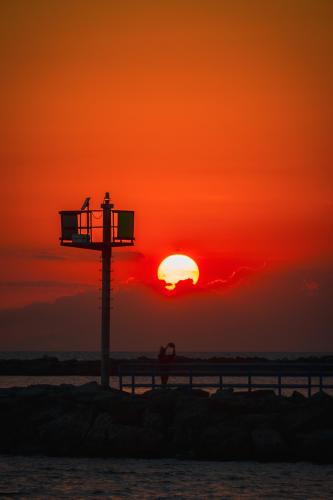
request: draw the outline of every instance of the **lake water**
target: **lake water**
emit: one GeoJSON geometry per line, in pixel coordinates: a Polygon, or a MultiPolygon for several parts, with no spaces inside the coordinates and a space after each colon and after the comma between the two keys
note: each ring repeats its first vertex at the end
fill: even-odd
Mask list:
{"type": "Polygon", "coordinates": [[[327,500],[333,498],[333,466],[308,464],[304,463],[288,464],[281,463],[267,464],[252,462],[199,462],[170,459],[166,460],[62,458],[0,456],[0,495],[4,498],[24,498],[43,499],[50,498],[65,499],[97,498],[128,499],[224,499],[300,499],[327,500]]]}

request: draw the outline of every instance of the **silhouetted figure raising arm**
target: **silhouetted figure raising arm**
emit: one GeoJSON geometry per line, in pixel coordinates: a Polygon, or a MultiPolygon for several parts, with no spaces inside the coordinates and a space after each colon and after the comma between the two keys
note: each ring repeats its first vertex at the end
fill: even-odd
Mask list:
{"type": "Polygon", "coordinates": [[[168,372],[167,364],[173,362],[176,356],[176,351],[175,344],[173,343],[168,343],[165,347],[161,346],[159,351],[158,358],[160,365],[164,368],[162,368],[164,373],[161,375],[161,383],[162,385],[166,385],[168,381],[169,376],[164,372],[168,372]],[[172,351],[168,353],[168,349],[172,351]]]}

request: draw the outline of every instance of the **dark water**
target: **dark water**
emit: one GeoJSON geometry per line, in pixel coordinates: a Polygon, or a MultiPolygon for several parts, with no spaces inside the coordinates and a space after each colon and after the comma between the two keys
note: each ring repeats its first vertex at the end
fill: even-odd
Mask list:
{"type": "Polygon", "coordinates": [[[4,498],[30,498],[39,499],[54,498],[61,499],[65,498],[76,499],[86,498],[139,499],[262,499],[333,499],[333,466],[300,463],[294,464],[264,464],[252,462],[200,462],[169,460],[99,459],[65,458],[25,457],[0,456],[0,496],[4,498]]]}

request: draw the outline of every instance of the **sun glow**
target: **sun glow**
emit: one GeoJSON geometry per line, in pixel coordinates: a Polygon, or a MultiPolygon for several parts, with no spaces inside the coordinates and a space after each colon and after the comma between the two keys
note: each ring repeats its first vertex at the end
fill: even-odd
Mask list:
{"type": "Polygon", "coordinates": [[[168,290],[174,290],[178,282],[184,280],[191,279],[194,285],[198,282],[199,276],[199,270],[198,266],[195,261],[191,258],[185,255],[179,254],[175,254],[167,257],[161,262],[158,268],[157,274],[159,280],[162,280],[166,282],[165,288],[168,290]]]}

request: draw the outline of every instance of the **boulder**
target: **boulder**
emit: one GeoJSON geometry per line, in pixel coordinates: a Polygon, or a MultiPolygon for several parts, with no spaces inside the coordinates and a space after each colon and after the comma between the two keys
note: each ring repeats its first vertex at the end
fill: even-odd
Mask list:
{"type": "Polygon", "coordinates": [[[127,397],[129,398],[114,399],[110,401],[109,406],[105,405],[104,406],[107,410],[111,418],[113,423],[138,426],[142,425],[143,417],[145,410],[147,406],[147,401],[141,398],[137,397],[127,397]]]}
{"type": "Polygon", "coordinates": [[[50,393],[54,393],[57,392],[58,388],[57,386],[44,384],[38,384],[20,388],[17,389],[16,394],[19,398],[37,398],[49,395],[50,393]]]}
{"type": "Polygon", "coordinates": [[[211,397],[212,402],[212,406],[215,407],[216,411],[220,411],[224,413],[239,415],[245,413],[252,413],[257,411],[258,402],[254,400],[255,399],[250,397],[248,392],[238,391],[240,392],[236,392],[227,394],[223,394],[223,392],[216,394],[211,397]]]}
{"type": "Polygon", "coordinates": [[[237,418],[243,415],[252,414],[258,414],[273,415],[280,412],[286,411],[291,405],[286,398],[275,395],[274,391],[254,391],[250,392],[246,391],[232,392],[217,391],[210,399],[211,410],[218,414],[223,418],[228,415],[237,418]]]}
{"type": "Polygon", "coordinates": [[[19,418],[16,412],[17,402],[15,401],[8,400],[0,400],[0,453],[15,453],[17,448],[17,444],[19,444],[22,433],[22,422],[24,421],[19,418]]]}
{"type": "Polygon", "coordinates": [[[207,398],[211,397],[209,392],[202,389],[196,388],[185,387],[181,387],[179,388],[173,390],[175,391],[173,391],[176,395],[183,396],[190,398],[207,398]]]}
{"type": "Polygon", "coordinates": [[[205,428],[213,423],[215,419],[215,415],[208,411],[208,407],[205,400],[195,400],[193,401],[188,401],[188,404],[179,405],[176,412],[170,429],[172,436],[172,445],[174,450],[181,451],[192,449],[194,444],[205,428]]]}
{"type": "Polygon", "coordinates": [[[103,391],[107,390],[105,389],[95,381],[91,381],[93,382],[88,382],[84,384],[76,386],[72,386],[72,389],[73,393],[94,393],[102,391],[103,391]]]}
{"type": "Polygon", "coordinates": [[[155,430],[162,433],[165,432],[166,428],[165,421],[162,416],[162,415],[158,413],[153,411],[149,408],[147,408],[144,413],[143,420],[143,426],[146,428],[155,430]]]}
{"type": "Polygon", "coordinates": [[[108,429],[113,425],[111,417],[108,413],[101,413],[96,417],[88,431],[84,439],[81,444],[81,448],[83,452],[94,455],[102,455],[106,453],[109,449],[108,434],[108,429]]]}
{"type": "Polygon", "coordinates": [[[89,402],[95,397],[100,394],[106,392],[104,388],[95,382],[90,382],[79,386],[72,386],[71,394],[74,399],[79,402],[89,402]]]}
{"type": "Polygon", "coordinates": [[[219,389],[214,393],[212,394],[211,398],[214,399],[229,399],[233,397],[234,393],[234,392],[233,388],[229,388],[227,389],[219,389]]]}
{"type": "Polygon", "coordinates": [[[38,428],[39,439],[45,452],[48,454],[58,454],[71,455],[76,453],[81,444],[88,432],[93,422],[93,411],[89,408],[83,408],[72,412],[63,414],[38,428]]]}
{"type": "Polygon", "coordinates": [[[333,398],[330,395],[323,391],[320,391],[313,394],[310,399],[311,402],[317,402],[319,403],[331,401],[333,402],[333,398]]]}
{"type": "Polygon", "coordinates": [[[173,390],[169,389],[161,389],[163,390],[150,391],[144,394],[142,398],[146,400],[151,411],[162,415],[164,421],[166,425],[171,425],[176,406],[179,400],[185,397],[173,390]]]}
{"type": "Polygon", "coordinates": [[[321,463],[333,463],[333,429],[318,429],[306,434],[301,434],[297,435],[296,456],[301,460],[309,460],[321,463]]]}
{"type": "Polygon", "coordinates": [[[250,434],[242,429],[237,427],[228,426],[224,424],[219,424],[219,425],[208,427],[204,429],[200,436],[196,436],[193,445],[196,458],[214,460],[245,460],[250,458],[251,454],[251,443],[250,434]]]}
{"type": "Polygon", "coordinates": [[[34,426],[38,427],[42,425],[46,424],[58,418],[60,418],[64,415],[73,412],[77,411],[77,406],[75,402],[71,398],[67,398],[66,395],[48,394],[50,395],[45,396],[37,402],[29,407],[30,408],[25,407],[26,417],[34,426]]]}
{"type": "Polygon", "coordinates": [[[250,430],[256,429],[269,428],[274,427],[277,423],[280,415],[276,414],[250,413],[248,414],[244,414],[234,418],[234,423],[238,426],[243,429],[250,430]]]}
{"type": "Polygon", "coordinates": [[[277,396],[274,390],[268,389],[256,389],[258,390],[254,390],[250,391],[247,393],[249,397],[255,398],[266,399],[275,399],[278,397],[277,396]]]}
{"type": "Polygon", "coordinates": [[[141,428],[136,426],[114,424],[109,414],[104,413],[97,416],[82,445],[82,451],[91,455],[104,456],[120,456],[143,457],[160,456],[163,445],[163,435],[154,430],[141,428]]]}
{"type": "Polygon", "coordinates": [[[15,453],[27,453],[41,451],[40,435],[39,432],[43,426],[58,418],[62,418],[64,414],[72,411],[75,407],[70,400],[64,399],[61,394],[57,394],[56,390],[53,386],[51,391],[45,390],[45,386],[35,386],[27,391],[19,390],[16,396],[5,400],[0,400],[0,450],[15,453]]]}
{"type": "Polygon", "coordinates": [[[93,396],[90,400],[91,404],[93,404],[97,411],[108,412],[112,412],[116,406],[120,404],[118,402],[132,397],[126,393],[122,393],[121,391],[114,392],[104,391],[93,396]]]}
{"type": "Polygon", "coordinates": [[[307,400],[307,399],[304,394],[300,393],[299,391],[295,390],[289,398],[289,400],[298,405],[306,404],[307,400]]]}
{"type": "Polygon", "coordinates": [[[318,407],[308,405],[304,406],[298,407],[292,410],[281,416],[281,428],[283,428],[285,432],[291,435],[295,435],[297,433],[302,433],[311,431],[321,426],[321,422],[323,421],[325,411],[323,407],[318,407]]]}
{"type": "Polygon", "coordinates": [[[251,434],[254,451],[255,456],[260,459],[271,460],[277,460],[283,458],[286,454],[287,450],[287,446],[285,441],[281,435],[277,430],[273,429],[255,429],[251,434]]]}

